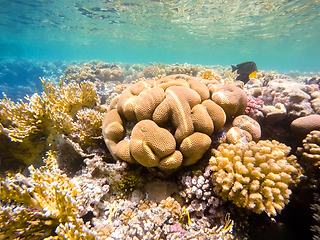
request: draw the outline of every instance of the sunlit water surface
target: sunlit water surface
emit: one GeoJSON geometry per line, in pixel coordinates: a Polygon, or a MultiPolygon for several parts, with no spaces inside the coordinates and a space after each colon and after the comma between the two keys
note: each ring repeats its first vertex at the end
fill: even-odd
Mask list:
{"type": "Polygon", "coordinates": [[[0,0],[1,5],[0,12],[1,17],[0,26],[0,58],[22,58],[44,60],[88,60],[97,59],[108,62],[145,63],[155,62],[200,64],[221,65],[228,65],[249,60],[255,61],[259,69],[285,71],[295,70],[320,72],[320,0],[266,0],[262,1],[236,0],[214,0],[210,1],[178,0],[171,1],[161,0],[129,0],[125,1],[107,0],[0,0]]]}

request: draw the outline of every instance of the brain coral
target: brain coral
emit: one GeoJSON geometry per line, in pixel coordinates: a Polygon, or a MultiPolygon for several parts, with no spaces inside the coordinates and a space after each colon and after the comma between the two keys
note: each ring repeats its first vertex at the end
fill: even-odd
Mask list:
{"type": "Polygon", "coordinates": [[[257,143],[253,142],[246,144],[228,144],[224,143],[220,145],[211,158],[209,163],[213,172],[212,177],[217,191],[224,200],[230,200],[239,207],[245,207],[252,210],[257,213],[265,212],[269,215],[275,215],[282,210],[289,201],[289,197],[291,193],[289,186],[296,184],[299,180],[300,172],[300,166],[296,161],[296,157],[292,155],[288,156],[291,148],[276,141],[261,141],[257,143]]]}
{"type": "Polygon", "coordinates": [[[139,163],[146,167],[157,167],[163,170],[170,170],[178,168],[181,165],[185,166],[192,165],[200,159],[211,145],[211,135],[223,127],[226,121],[226,115],[224,110],[210,98],[211,96],[208,86],[200,80],[190,76],[181,74],[168,76],[155,80],[141,81],[129,86],[121,95],[118,100],[113,109],[106,113],[103,122],[102,131],[106,144],[114,158],[123,160],[132,163],[139,163]]]}

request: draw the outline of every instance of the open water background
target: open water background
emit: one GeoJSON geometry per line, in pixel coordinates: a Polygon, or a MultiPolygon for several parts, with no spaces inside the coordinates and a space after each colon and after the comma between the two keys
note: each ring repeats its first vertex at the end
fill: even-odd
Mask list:
{"type": "Polygon", "coordinates": [[[206,1],[184,0],[120,0],[0,0],[0,59],[31,59],[51,61],[59,60],[64,61],[97,59],[108,62],[141,63],[159,62],[172,63],[183,63],[213,65],[220,65],[224,66],[250,60],[255,61],[260,69],[267,70],[288,71],[319,72],[320,58],[320,1],[316,0],[210,0],[206,1]]]}

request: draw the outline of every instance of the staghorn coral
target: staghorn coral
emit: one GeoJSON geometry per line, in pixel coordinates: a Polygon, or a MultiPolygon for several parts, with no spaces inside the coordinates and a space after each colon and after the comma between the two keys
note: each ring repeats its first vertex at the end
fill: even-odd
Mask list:
{"type": "MultiPolygon", "coordinates": [[[[110,152],[115,159],[121,159],[130,163],[138,163],[146,167],[157,167],[164,171],[171,171],[176,169],[181,166],[188,166],[197,162],[205,153],[208,149],[211,143],[211,135],[223,127],[226,121],[226,115],[222,107],[210,99],[210,93],[209,88],[206,84],[190,76],[184,75],[172,75],[158,79],[147,81],[140,81],[128,87],[117,100],[112,103],[113,109],[106,113],[103,120],[102,131],[105,142],[110,152]]],[[[233,86],[220,84],[219,88],[222,92],[225,86],[228,92],[230,88],[237,93],[232,105],[228,105],[229,109],[233,106],[237,109],[231,113],[236,116],[239,112],[244,112],[242,101],[246,96],[242,90],[233,86]],[[241,107],[237,106],[237,100],[241,107]]],[[[213,88],[213,83],[209,86],[213,88]]]]}
{"type": "Polygon", "coordinates": [[[46,165],[37,169],[32,166],[29,167],[30,177],[25,177],[21,174],[17,174],[12,177],[8,177],[1,182],[0,189],[0,238],[4,239],[13,236],[17,239],[29,239],[31,235],[33,239],[77,239],[82,238],[91,239],[95,239],[94,233],[90,231],[79,217],[77,204],[74,198],[80,191],[75,182],[70,179],[58,169],[56,160],[53,153],[49,152],[46,159],[44,161],[46,165]],[[50,237],[54,235],[58,236],[50,237]]]}
{"type": "Polygon", "coordinates": [[[41,79],[45,91],[41,95],[35,94],[30,97],[26,97],[26,102],[21,101],[16,103],[11,101],[5,96],[3,100],[0,100],[0,110],[1,114],[0,121],[0,140],[3,146],[6,150],[3,156],[3,161],[17,160],[29,165],[50,147],[53,149],[57,147],[57,143],[55,141],[61,133],[71,138],[77,134],[78,139],[87,141],[88,145],[92,139],[99,138],[100,134],[102,115],[95,110],[87,110],[99,104],[99,100],[96,89],[92,83],[84,81],[79,84],[75,83],[65,84],[61,77],[59,86],[54,86],[49,80],[47,83],[45,79],[41,79]],[[89,114],[91,119],[95,116],[95,121],[87,121],[89,114]],[[15,142],[11,144],[10,140],[15,142]]]}
{"type": "Polygon", "coordinates": [[[270,216],[274,216],[283,209],[285,205],[289,202],[289,198],[291,193],[290,187],[299,182],[299,178],[301,174],[300,167],[294,155],[288,156],[291,148],[276,141],[259,141],[258,143],[252,142],[245,144],[221,144],[214,152],[214,156],[211,157],[209,164],[213,172],[212,176],[216,190],[224,200],[230,200],[239,207],[245,207],[257,213],[265,212],[270,216]]]}

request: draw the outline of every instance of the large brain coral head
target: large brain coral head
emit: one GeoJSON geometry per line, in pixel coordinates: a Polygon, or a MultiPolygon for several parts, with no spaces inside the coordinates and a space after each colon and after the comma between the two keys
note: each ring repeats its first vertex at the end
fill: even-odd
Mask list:
{"type": "Polygon", "coordinates": [[[257,213],[265,212],[269,215],[277,215],[289,201],[291,191],[289,187],[297,183],[301,174],[301,167],[297,162],[295,156],[288,156],[291,148],[276,141],[261,141],[257,143],[253,142],[246,144],[228,144],[224,143],[220,145],[209,162],[212,172],[212,178],[215,185],[215,188],[224,200],[229,200],[240,207],[245,207],[252,210],[257,213]]]}
{"type": "Polygon", "coordinates": [[[195,163],[202,158],[211,145],[211,136],[225,125],[226,115],[222,107],[215,103],[210,98],[210,92],[208,86],[200,80],[190,76],[181,74],[177,75],[166,76],[160,79],[148,81],[141,81],[131,85],[122,93],[116,105],[113,109],[106,113],[103,122],[102,131],[105,142],[111,153],[115,159],[120,159],[132,163],[138,163],[146,167],[157,167],[163,170],[174,170],[181,166],[187,166],[195,163]]]}

